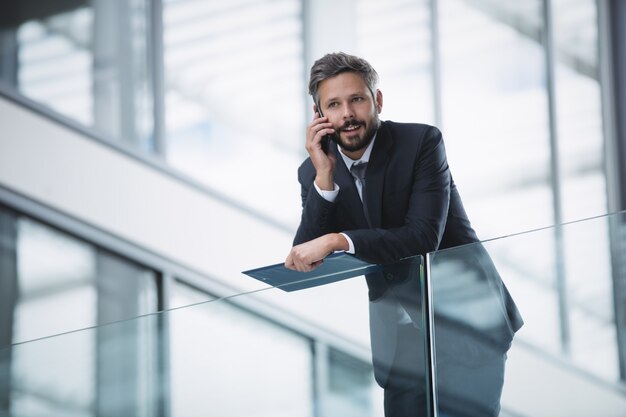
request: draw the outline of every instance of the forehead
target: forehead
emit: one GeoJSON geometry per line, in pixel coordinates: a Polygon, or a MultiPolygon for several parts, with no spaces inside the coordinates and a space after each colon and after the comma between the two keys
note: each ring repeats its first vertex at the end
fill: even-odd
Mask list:
{"type": "Polygon", "coordinates": [[[358,74],[353,72],[344,72],[321,82],[319,88],[319,97],[321,101],[348,96],[355,94],[363,94],[367,92],[368,88],[362,77],[358,74]]]}

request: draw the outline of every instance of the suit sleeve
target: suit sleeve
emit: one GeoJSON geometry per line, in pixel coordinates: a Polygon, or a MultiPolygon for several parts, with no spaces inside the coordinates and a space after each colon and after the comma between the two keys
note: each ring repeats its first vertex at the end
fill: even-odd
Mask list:
{"type": "Polygon", "coordinates": [[[354,243],[356,256],[369,262],[383,264],[393,263],[403,258],[436,250],[442,238],[445,227],[450,199],[450,191],[451,179],[442,136],[438,129],[431,127],[425,134],[422,144],[417,153],[412,171],[406,174],[413,176],[408,205],[402,226],[393,228],[387,228],[363,229],[346,231],[354,243]]]}
{"type": "Polygon", "coordinates": [[[302,165],[298,171],[298,180],[301,186],[302,212],[301,220],[293,242],[294,246],[311,240],[334,231],[335,203],[325,200],[315,189],[313,185],[314,177],[315,173],[313,168],[308,161],[302,165]]]}

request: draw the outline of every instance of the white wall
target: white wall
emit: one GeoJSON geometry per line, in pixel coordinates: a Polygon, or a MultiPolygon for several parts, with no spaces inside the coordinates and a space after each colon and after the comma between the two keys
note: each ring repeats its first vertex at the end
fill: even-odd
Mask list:
{"type": "Polygon", "coordinates": [[[242,270],[281,261],[290,246],[291,236],[227,206],[188,185],[101,144],[10,102],[0,99],[0,184],[115,235],[184,265],[223,279],[243,291],[259,287],[238,273],[242,270]]]}

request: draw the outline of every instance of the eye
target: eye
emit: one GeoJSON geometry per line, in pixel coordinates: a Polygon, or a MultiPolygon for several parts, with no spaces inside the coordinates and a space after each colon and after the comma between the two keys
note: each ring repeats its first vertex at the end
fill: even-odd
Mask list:
{"type": "Polygon", "coordinates": [[[333,108],[337,107],[338,103],[336,102],[332,102],[328,104],[328,108],[333,108]]]}
{"type": "Polygon", "coordinates": [[[365,98],[361,96],[357,96],[352,99],[353,102],[362,102],[364,99],[365,98]]]}

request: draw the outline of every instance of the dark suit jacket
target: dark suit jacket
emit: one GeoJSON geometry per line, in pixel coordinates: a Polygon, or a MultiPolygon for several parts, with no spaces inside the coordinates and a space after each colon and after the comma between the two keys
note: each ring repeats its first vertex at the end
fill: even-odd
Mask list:
{"type": "Polygon", "coordinates": [[[372,344],[377,381],[384,387],[390,362],[393,358],[397,320],[392,302],[380,302],[385,294],[395,293],[394,300],[403,305],[416,324],[420,322],[415,306],[419,302],[418,279],[407,280],[406,275],[395,273],[393,264],[401,259],[463,244],[478,242],[449,171],[442,135],[437,128],[422,124],[410,124],[384,121],[378,130],[366,173],[366,199],[371,225],[366,219],[354,181],[343,161],[335,144],[331,144],[331,151],[338,154],[333,178],[340,188],[336,201],[332,203],[321,197],[313,185],[316,173],[310,159],[305,160],[298,172],[303,208],[301,221],[294,240],[294,244],[302,243],[332,232],[344,232],[352,239],[357,257],[372,263],[390,265],[384,272],[366,276],[369,289],[372,344]]]}

